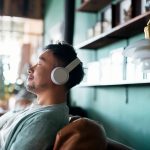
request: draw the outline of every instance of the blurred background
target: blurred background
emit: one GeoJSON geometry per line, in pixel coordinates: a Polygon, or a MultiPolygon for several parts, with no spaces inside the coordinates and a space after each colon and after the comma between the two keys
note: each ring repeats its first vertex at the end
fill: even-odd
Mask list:
{"type": "MultiPolygon", "coordinates": [[[[44,6],[43,2],[38,0],[34,2],[19,0],[14,0],[13,2],[9,0],[1,0],[0,3],[0,105],[1,107],[0,112],[2,113],[8,109],[12,107],[12,106],[9,106],[9,101],[12,97],[17,95],[23,88],[24,90],[24,85],[26,78],[27,73],[27,69],[30,64],[34,63],[43,45],[43,10],[44,6]]],[[[12,100],[10,104],[12,105],[12,100]]]]}
{"type": "Polygon", "coordinates": [[[150,145],[149,141],[150,135],[150,130],[149,126],[150,122],[150,59],[150,47],[149,43],[150,32],[146,33],[148,41],[145,42],[145,36],[144,31],[150,30],[150,23],[147,22],[150,20],[150,0],[60,0],[0,0],[0,114],[3,114],[9,110],[17,111],[23,109],[31,104],[36,99],[35,95],[27,92],[24,87],[26,79],[28,66],[34,63],[41,52],[43,47],[48,44],[63,40],[73,45],[77,52],[78,56],[83,62],[85,74],[83,82],[79,85],[73,88],[68,95],[68,104],[71,114],[89,117],[103,124],[106,131],[107,136],[130,146],[138,150],[150,150],[150,145]],[[122,53],[127,52],[132,57],[125,57],[122,53]]]}

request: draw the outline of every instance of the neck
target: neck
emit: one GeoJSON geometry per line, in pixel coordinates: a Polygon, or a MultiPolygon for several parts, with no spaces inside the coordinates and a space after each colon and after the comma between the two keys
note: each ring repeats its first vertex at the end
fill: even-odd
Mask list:
{"type": "Polygon", "coordinates": [[[58,91],[54,90],[56,91],[52,90],[48,90],[46,91],[45,91],[37,95],[37,98],[38,104],[47,106],[48,105],[57,104],[65,102],[67,98],[67,95],[65,90],[60,90],[62,91],[58,90],[60,91],[56,90],[58,91]]]}

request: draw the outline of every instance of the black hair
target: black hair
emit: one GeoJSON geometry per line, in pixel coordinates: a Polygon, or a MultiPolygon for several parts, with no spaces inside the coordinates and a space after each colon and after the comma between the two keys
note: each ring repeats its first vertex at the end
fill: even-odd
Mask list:
{"type": "MultiPolygon", "coordinates": [[[[64,42],[58,42],[57,44],[53,44],[47,45],[44,49],[44,50],[48,50],[53,53],[53,55],[61,61],[63,62],[62,67],[65,67],[75,59],[77,58],[77,54],[75,50],[72,45],[69,44],[64,42]]],[[[83,63],[81,62],[78,66],[73,69],[69,74],[69,79],[67,83],[65,84],[67,88],[68,89],[69,89],[78,84],[81,82],[84,76],[83,63]]]]}

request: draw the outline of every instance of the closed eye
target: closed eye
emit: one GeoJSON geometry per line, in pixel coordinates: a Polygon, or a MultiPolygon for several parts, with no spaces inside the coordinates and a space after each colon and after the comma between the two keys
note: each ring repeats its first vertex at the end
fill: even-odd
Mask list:
{"type": "Polygon", "coordinates": [[[42,64],[38,63],[37,63],[38,66],[42,64]]]}
{"type": "Polygon", "coordinates": [[[37,63],[37,65],[41,65],[42,64],[40,59],[37,63]]]}

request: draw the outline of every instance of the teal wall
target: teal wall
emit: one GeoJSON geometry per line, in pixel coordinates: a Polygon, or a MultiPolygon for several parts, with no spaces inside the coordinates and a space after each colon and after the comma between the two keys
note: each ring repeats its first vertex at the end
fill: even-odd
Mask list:
{"type": "MultiPolygon", "coordinates": [[[[72,100],[72,104],[75,105],[80,106],[87,110],[89,117],[93,119],[98,121],[103,124],[106,131],[107,136],[113,139],[121,142],[125,144],[129,145],[138,150],[150,150],[150,145],[149,141],[150,137],[150,130],[149,126],[150,122],[150,108],[149,110],[150,102],[150,85],[131,85],[129,86],[116,86],[94,87],[74,87],[71,91],[72,100]],[[126,92],[128,88],[128,96],[126,92]],[[128,99],[128,101],[125,100],[128,99]]],[[[96,23],[97,19],[97,14],[95,14],[76,12],[75,14],[74,45],[76,45],[85,40],[86,40],[86,33],[87,29],[91,27],[96,23]]],[[[49,43],[48,42],[48,32],[49,28],[59,21],[62,21],[64,16],[64,1],[54,0],[47,0],[47,5],[45,13],[45,44],[49,43]]],[[[83,61],[85,66],[89,62],[93,61],[98,60],[102,57],[107,56],[111,50],[127,45],[127,40],[122,40],[120,41],[97,50],[98,51],[92,50],[82,49],[77,51],[79,58],[83,61]]],[[[128,42],[130,43],[138,40],[144,37],[142,32],[140,35],[131,38],[128,42]]],[[[78,7],[80,2],[76,0],[76,7],[78,7]]]]}
{"type": "Polygon", "coordinates": [[[64,0],[45,0],[45,5],[44,20],[44,45],[45,45],[49,44],[50,40],[50,36],[53,36],[51,35],[50,34],[50,29],[60,23],[64,21],[64,0]]]}

